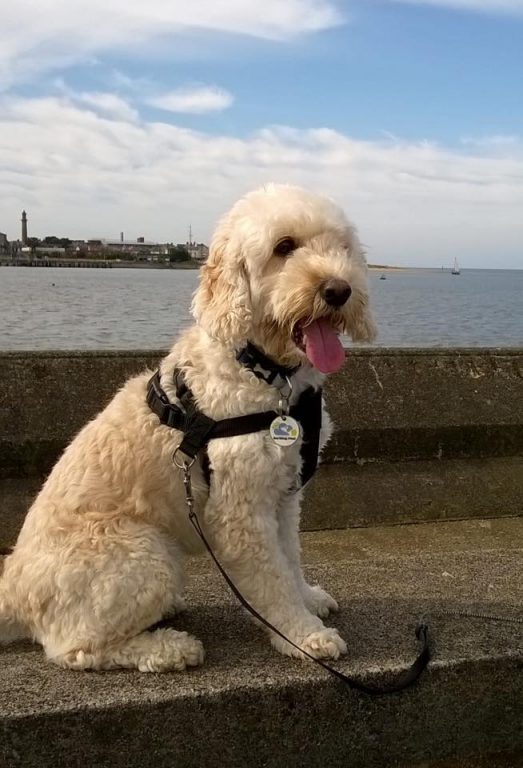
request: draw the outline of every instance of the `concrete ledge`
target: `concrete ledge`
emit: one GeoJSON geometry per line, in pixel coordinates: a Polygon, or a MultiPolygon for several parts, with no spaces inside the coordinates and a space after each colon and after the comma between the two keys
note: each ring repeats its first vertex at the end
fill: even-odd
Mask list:
{"type": "MultiPolygon", "coordinates": [[[[480,459],[450,459],[402,462],[342,463],[321,466],[305,493],[302,518],[302,530],[306,531],[441,520],[514,516],[523,514],[523,456],[480,459]]],[[[38,477],[0,479],[0,552],[14,545],[27,510],[40,489],[42,480],[38,477]]]]}
{"type": "Polygon", "coordinates": [[[336,667],[369,680],[386,677],[409,664],[415,652],[412,630],[419,614],[431,614],[435,662],[416,688],[390,697],[372,698],[348,691],[311,664],[285,659],[271,650],[261,630],[251,624],[205,561],[191,561],[192,582],[188,611],[173,621],[174,626],[197,634],[207,647],[206,665],[188,674],[146,675],[126,671],[96,674],[64,672],[46,663],[39,649],[25,643],[0,650],[0,765],[10,768],[54,768],[59,765],[133,768],[144,765],[222,768],[329,764],[357,768],[402,768],[425,761],[493,752],[515,753],[523,748],[522,625],[437,615],[444,611],[470,610],[521,619],[521,523],[520,519],[408,526],[304,535],[303,541],[309,574],[340,598],[341,613],[331,622],[342,630],[351,651],[336,667]]]}
{"type": "Polygon", "coordinates": [[[119,353],[105,352],[27,353],[0,353],[0,477],[22,477],[41,476],[47,474],[72,437],[89,420],[104,408],[127,378],[157,364],[161,353],[154,351],[150,353],[132,352],[119,353]]]}
{"type": "MultiPolygon", "coordinates": [[[[329,462],[373,459],[392,460],[476,456],[503,456],[523,453],[523,350],[350,350],[344,370],[329,380],[326,391],[331,413],[338,429],[325,458],[329,462]]],[[[128,376],[155,365],[161,352],[4,353],[0,355],[0,471],[3,477],[21,477],[45,474],[74,434],[108,402],[116,390],[128,376]]]]}
{"type": "Polygon", "coordinates": [[[475,459],[446,459],[426,461],[364,463],[359,465],[343,463],[322,466],[305,493],[302,526],[303,530],[315,530],[441,520],[452,520],[523,515],[523,456],[515,457],[475,459]]]}
{"type": "Polygon", "coordinates": [[[38,477],[18,479],[0,479],[0,554],[4,553],[15,544],[18,534],[29,508],[39,491],[42,484],[42,479],[38,477]]]}
{"type": "MultiPolygon", "coordinates": [[[[337,430],[321,469],[306,493],[303,523],[304,530],[425,520],[521,514],[523,491],[523,350],[350,350],[344,369],[329,381],[325,392],[337,430]]],[[[29,503],[72,436],[110,400],[117,389],[129,376],[156,365],[162,351],[143,352],[81,352],[5,353],[0,355],[0,550],[13,544],[29,503]]]]}
{"type": "Polygon", "coordinates": [[[425,761],[421,764],[406,766],[398,766],[398,768],[522,768],[523,764],[523,752],[509,754],[495,754],[491,753],[483,755],[475,755],[464,758],[439,760],[433,761],[425,761]]]}

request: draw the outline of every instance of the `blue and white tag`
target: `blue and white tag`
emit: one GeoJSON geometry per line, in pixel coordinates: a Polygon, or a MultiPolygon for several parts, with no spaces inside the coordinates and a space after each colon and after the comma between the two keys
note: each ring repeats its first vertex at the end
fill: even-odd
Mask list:
{"type": "Polygon", "coordinates": [[[275,444],[282,447],[288,447],[293,445],[298,439],[300,437],[301,431],[299,423],[293,418],[289,416],[277,416],[272,422],[270,426],[270,435],[275,444]]]}

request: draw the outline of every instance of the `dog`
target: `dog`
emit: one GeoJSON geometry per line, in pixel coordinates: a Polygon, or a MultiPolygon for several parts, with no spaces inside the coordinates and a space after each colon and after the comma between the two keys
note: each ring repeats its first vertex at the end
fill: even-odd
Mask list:
{"type": "MultiPolygon", "coordinates": [[[[173,627],[148,629],[184,607],[184,555],[203,548],[188,518],[181,471],[173,464],[173,456],[183,434],[161,423],[146,401],[149,371],[128,380],[107,407],[77,435],[56,464],[27,515],[14,550],[6,560],[0,583],[0,643],[29,637],[41,644],[51,662],[74,670],[128,668],[154,673],[200,665],[205,655],[200,640],[173,627]]],[[[249,343],[277,365],[292,369],[290,406],[306,388],[319,389],[326,375],[340,368],[346,357],[338,336],[342,331],[357,341],[372,341],[376,331],[369,305],[366,259],[355,231],[340,208],[330,200],[293,186],[272,184],[245,195],[219,222],[192,302],[194,325],[182,333],[159,367],[160,384],[172,403],[178,403],[173,373],[180,370],[200,410],[214,421],[281,408],[282,390],[237,361],[237,351],[249,343]]],[[[325,626],[322,619],[339,606],[323,588],[307,584],[300,563],[299,525],[301,492],[294,489],[301,465],[301,437],[293,445],[281,446],[264,430],[210,441],[208,459],[212,474],[209,485],[198,461],[191,470],[195,508],[205,534],[233,581],[255,610],[300,648],[317,658],[337,659],[347,647],[335,628],[325,626]]],[[[301,656],[301,652],[271,631],[271,643],[283,654],[301,656]]],[[[331,424],[324,410],[319,448],[323,448],[330,434],[331,424]]]]}

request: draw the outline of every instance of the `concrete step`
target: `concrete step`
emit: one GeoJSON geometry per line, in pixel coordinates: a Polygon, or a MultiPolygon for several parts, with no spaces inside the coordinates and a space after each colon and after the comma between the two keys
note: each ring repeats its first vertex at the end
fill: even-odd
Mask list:
{"type": "Polygon", "coordinates": [[[251,624],[207,559],[190,560],[189,610],[172,621],[174,627],[192,632],[203,640],[207,654],[205,666],[184,674],[142,675],[138,672],[82,673],[65,672],[46,663],[39,648],[22,643],[0,649],[0,764],[2,768],[68,766],[126,768],[143,765],[196,767],[321,766],[326,764],[356,768],[435,766],[451,758],[457,768],[497,753],[496,760],[518,760],[523,748],[523,624],[453,617],[447,612],[467,611],[522,619],[523,519],[510,518],[306,533],[302,538],[309,579],[321,582],[340,602],[341,611],[332,621],[348,642],[349,656],[336,663],[338,669],[371,682],[385,679],[410,665],[417,651],[413,633],[418,616],[429,614],[435,659],[417,685],[406,692],[378,698],[352,692],[311,663],[284,658],[271,649],[262,630],[251,624]]]}
{"type": "MultiPolygon", "coordinates": [[[[447,459],[427,461],[342,463],[322,465],[317,474],[306,490],[302,518],[302,529],[307,531],[430,521],[515,516],[523,513],[523,456],[476,459],[447,459]]],[[[0,479],[0,553],[14,544],[27,510],[42,484],[42,477],[0,479]]]]}
{"type": "Polygon", "coordinates": [[[466,758],[450,759],[451,760],[424,761],[415,765],[407,766],[403,766],[403,768],[523,768],[523,752],[508,754],[491,754],[471,756],[466,758]]]}
{"type": "Polygon", "coordinates": [[[303,530],[313,530],[432,521],[519,515],[523,513],[523,456],[475,459],[446,459],[423,461],[340,463],[323,466],[306,490],[302,524],[303,530]]]}
{"type": "MultiPolygon", "coordinates": [[[[523,351],[487,349],[422,350],[350,349],[344,368],[326,382],[325,393],[331,415],[337,428],[326,454],[327,461],[395,460],[505,456],[521,455],[523,451],[523,351]]],[[[0,477],[25,477],[47,473],[72,437],[87,421],[100,411],[129,376],[156,366],[161,352],[24,352],[0,353],[0,477]]]]}

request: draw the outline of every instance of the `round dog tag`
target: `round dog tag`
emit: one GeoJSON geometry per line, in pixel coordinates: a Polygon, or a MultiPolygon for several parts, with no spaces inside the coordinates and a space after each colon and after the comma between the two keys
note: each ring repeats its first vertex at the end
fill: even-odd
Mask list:
{"type": "Polygon", "coordinates": [[[298,439],[300,435],[300,425],[295,419],[289,416],[277,416],[272,422],[270,426],[270,435],[273,441],[279,446],[288,447],[294,444],[298,439]]]}

